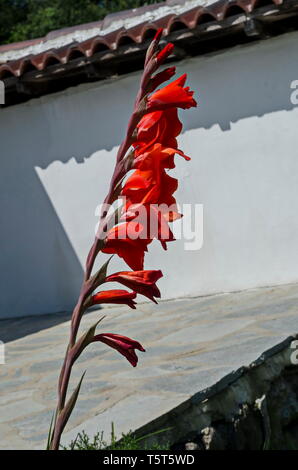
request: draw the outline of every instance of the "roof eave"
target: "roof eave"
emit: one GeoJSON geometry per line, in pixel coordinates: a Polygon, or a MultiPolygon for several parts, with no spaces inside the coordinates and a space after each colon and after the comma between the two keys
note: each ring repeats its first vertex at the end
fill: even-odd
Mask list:
{"type": "MultiPolygon", "coordinates": [[[[6,94],[6,104],[1,106],[8,106],[50,93],[56,92],[75,85],[104,79],[142,69],[145,52],[149,42],[148,40],[141,43],[133,43],[121,46],[115,50],[108,50],[95,53],[88,57],[82,55],[67,62],[50,65],[42,70],[29,70],[18,77],[9,77],[4,79],[6,94]]],[[[295,29],[298,13],[298,1],[294,0],[278,5],[271,5],[257,8],[250,13],[242,13],[224,19],[220,21],[214,21],[199,25],[193,28],[185,28],[169,33],[163,40],[174,42],[175,48],[173,53],[168,61],[178,61],[188,57],[210,53],[255,40],[263,40],[295,29]]]]}

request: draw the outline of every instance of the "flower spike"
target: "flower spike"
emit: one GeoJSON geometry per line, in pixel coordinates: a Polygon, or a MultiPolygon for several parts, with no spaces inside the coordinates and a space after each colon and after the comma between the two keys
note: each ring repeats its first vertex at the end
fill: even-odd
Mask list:
{"type": "Polygon", "coordinates": [[[183,128],[178,116],[178,109],[186,109],[197,106],[191,90],[186,85],[186,74],[158,89],[175,74],[175,67],[168,67],[157,73],[159,68],[173,52],[175,46],[169,42],[162,48],[158,47],[164,30],[158,29],[146,53],[145,64],[133,110],[127,128],[126,135],[117,152],[116,162],[108,193],[102,205],[96,236],[87,257],[84,277],[77,303],[72,313],[69,339],[58,383],[58,402],[54,420],[49,435],[49,449],[59,450],[61,436],[77,400],[80,390],[81,380],[70,398],[68,390],[73,366],[78,358],[91,343],[103,343],[119,352],[136,368],[138,361],[136,350],[145,352],[141,343],[126,336],[112,333],[95,333],[102,318],[78,337],[83,317],[86,310],[92,306],[104,304],[125,305],[135,310],[137,294],[142,295],[156,303],[161,294],[156,282],[163,276],[160,269],[144,270],[145,253],[154,239],[159,240],[163,248],[167,250],[167,243],[175,240],[169,224],[183,215],[179,213],[175,197],[175,193],[178,187],[178,180],[169,175],[168,170],[175,168],[175,155],[181,156],[186,160],[191,159],[178,148],[177,138],[183,128]],[[96,259],[99,254],[107,254],[116,255],[128,265],[131,271],[123,270],[108,275],[111,256],[96,273],[92,274],[96,259]],[[118,283],[130,290],[116,289],[96,291],[99,287],[110,282],[118,283]],[[109,208],[117,199],[122,204],[110,213],[109,208]]]}

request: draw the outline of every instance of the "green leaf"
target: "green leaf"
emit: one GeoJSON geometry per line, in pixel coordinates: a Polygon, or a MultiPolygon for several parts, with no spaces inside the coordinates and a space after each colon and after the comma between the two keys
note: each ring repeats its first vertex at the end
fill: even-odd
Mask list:
{"type": "Polygon", "coordinates": [[[78,433],[74,440],[75,441],[72,441],[70,448],[70,450],[74,450],[78,439],[79,437],[79,433],[78,433]]]}
{"type": "Polygon", "coordinates": [[[106,316],[103,316],[93,325],[79,338],[71,349],[70,352],[72,363],[73,363],[82,352],[91,342],[92,341],[95,334],[96,329],[98,325],[105,317],[106,316]]]}
{"type": "Polygon", "coordinates": [[[53,424],[56,420],[57,413],[57,409],[55,412],[53,412],[50,424],[50,428],[49,429],[47,441],[46,450],[49,450],[52,438],[53,424]]]}
{"type": "Polygon", "coordinates": [[[112,422],[111,425],[111,445],[115,445],[116,441],[116,437],[115,432],[114,422],[112,422]]]}
{"type": "Polygon", "coordinates": [[[106,277],[107,273],[107,269],[110,262],[114,255],[112,255],[102,266],[94,276],[93,275],[92,281],[96,283],[96,287],[102,283],[106,277]]]}
{"type": "Polygon", "coordinates": [[[63,409],[60,413],[58,417],[58,418],[60,429],[61,434],[67,423],[69,418],[76,403],[80,390],[83,379],[85,375],[86,371],[82,374],[82,376],[77,386],[69,399],[63,409]]]}

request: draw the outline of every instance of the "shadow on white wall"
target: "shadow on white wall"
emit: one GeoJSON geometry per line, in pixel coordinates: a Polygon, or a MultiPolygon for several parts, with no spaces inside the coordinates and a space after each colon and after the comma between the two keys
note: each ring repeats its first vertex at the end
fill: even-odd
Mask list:
{"type": "MultiPolygon", "coordinates": [[[[298,64],[296,57],[298,33],[292,33],[284,36],[209,56],[191,59],[178,64],[178,73],[189,73],[189,86],[196,91],[199,108],[180,113],[185,128],[179,144],[193,159],[188,163],[178,161],[176,172],[181,184],[176,198],[182,203],[203,203],[206,216],[205,246],[197,255],[184,253],[180,242],[170,247],[168,253],[161,253],[159,246],[153,245],[146,267],[155,269],[164,266],[165,276],[161,284],[165,297],[208,293],[282,282],[291,282],[298,279],[297,259],[293,259],[294,240],[298,235],[296,217],[298,206],[293,200],[297,186],[297,111],[290,100],[290,83],[298,77],[298,64]],[[277,254],[279,242],[284,245],[277,254]]],[[[70,310],[76,297],[82,277],[82,266],[93,237],[95,223],[94,210],[106,193],[117,148],[123,136],[137,88],[139,73],[118,79],[81,86],[2,110],[0,116],[0,135],[2,163],[1,180],[1,281],[0,318],[70,310]]]]}

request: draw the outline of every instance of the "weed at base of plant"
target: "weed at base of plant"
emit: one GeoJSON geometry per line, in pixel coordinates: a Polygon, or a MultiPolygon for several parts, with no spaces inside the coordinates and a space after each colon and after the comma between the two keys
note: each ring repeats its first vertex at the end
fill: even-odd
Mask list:
{"type": "Polygon", "coordinates": [[[114,429],[114,425],[112,422],[111,440],[110,445],[104,440],[104,432],[99,432],[91,438],[88,436],[84,430],[78,434],[74,441],[71,442],[69,446],[61,446],[61,450],[169,450],[170,448],[168,443],[162,445],[155,443],[149,447],[145,444],[142,444],[145,438],[159,434],[169,429],[169,428],[144,436],[137,438],[132,431],[128,432],[127,434],[123,433],[121,439],[117,440],[114,429]]]}

